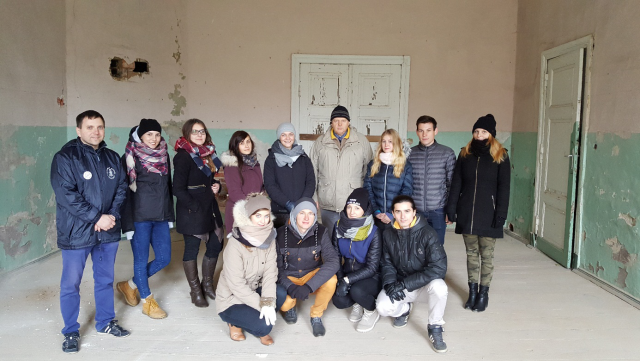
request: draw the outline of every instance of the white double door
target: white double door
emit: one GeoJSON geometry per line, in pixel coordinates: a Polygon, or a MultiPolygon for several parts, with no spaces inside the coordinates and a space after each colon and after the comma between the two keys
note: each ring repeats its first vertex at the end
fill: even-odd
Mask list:
{"type": "Polygon", "coordinates": [[[330,114],[337,105],[345,106],[349,110],[352,126],[365,135],[378,136],[385,130],[390,128],[399,129],[401,114],[400,104],[401,86],[401,65],[396,64],[386,65],[339,64],[321,63],[301,63],[299,70],[299,124],[296,124],[301,134],[323,134],[330,126],[330,114]]]}

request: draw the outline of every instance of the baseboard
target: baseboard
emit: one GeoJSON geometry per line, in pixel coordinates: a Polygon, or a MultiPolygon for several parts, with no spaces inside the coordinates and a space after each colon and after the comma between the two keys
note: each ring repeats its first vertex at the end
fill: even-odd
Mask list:
{"type": "Polygon", "coordinates": [[[572,271],[576,273],[582,277],[588,280],[605,290],[624,301],[636,308],[640,309],[640,299],[638,299],[610,284],[581,269],[573,269],[572,271]]]}
{"type": "Polygon", "coordinates": [[[504,233],[528,246],[532,245],[531,244],[530,240],[525,238],[522,236],[510,230],[505,228],[504,231],[504,233]]]}

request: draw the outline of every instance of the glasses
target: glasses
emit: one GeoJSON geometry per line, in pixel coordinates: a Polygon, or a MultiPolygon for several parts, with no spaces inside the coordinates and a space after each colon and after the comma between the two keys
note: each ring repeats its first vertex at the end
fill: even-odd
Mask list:
{"type": "Polygon", "coordinates": [[[192,135],[206,135],[206,131],[205,129],[195,130],[192,129],[191,132],[192,135]]]}

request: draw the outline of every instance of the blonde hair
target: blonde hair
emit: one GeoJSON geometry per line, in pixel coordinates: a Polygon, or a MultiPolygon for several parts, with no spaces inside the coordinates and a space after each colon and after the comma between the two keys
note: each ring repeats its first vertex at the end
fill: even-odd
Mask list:
{"type": "Polygon", "coordinates": [[[387,135],[392,138],[393,148],[392,152],[394,159],[392,164],[394,167],[393,175],[397,178],[399,178],[404,170],[406,159],[401,138],[395,129],[387,129],[382,133],[379,144],[376,151],[371,169],[370,178],[373,178],[379,171],[382,163],[379,156],[383,152],[382,145],[383,138],[387,135]]]}
{"type": "MultiPolygon", "coordinates": [[[[501,143],[490,134],[488,136],[488,144],[490,148],[490,153],[493,158],[494,162],[499,164],[505,159],[507,154],[507,150],[503,147],[501,143]]],[[[472,143],[473,139],[461,150],[460,156],[465,157],[471,154],[470,148],[472,143]]]]}

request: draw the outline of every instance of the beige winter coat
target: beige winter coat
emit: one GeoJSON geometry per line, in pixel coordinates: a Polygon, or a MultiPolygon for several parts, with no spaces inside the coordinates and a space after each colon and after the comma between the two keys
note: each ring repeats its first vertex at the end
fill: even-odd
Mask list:
{"type": "MultiPolygon", "coordinates": [[[[267,249],[262,249],[255,247],[247,247],[235,238],[230,237],[223,253],[224,265],[218,283],[216,294],[216,309],[219,314],[233,305],[240,304],[245,304],[259,311],[264,305],[275,307],[276,293],[276,284],[278,273],[277,265],[276,244],[274,239],[267,249]],[[255,290],[262,286],[262,298],[255,290]]],[[[238,212],[240,208],[244,211],[244,200],[237,202],[233,210],[236,225],[242,230],[243,226],[251,222],[245,212],[238,212]]]]}
{"type": "Polygon", "coordinates": [[[310,157],[312,161],[317,181],[316,193],[320,208],[336,212],[340,211],[344,208],[347,198],[354,189],[362,187],[367,165],[372,158],[373,154],[370,144],[365,135],[358,132],[351,126],[348,140],[344,139],[341,147],[339,140],[331,138],[331,129],[315,141],[310,152],[310,157]]]}

